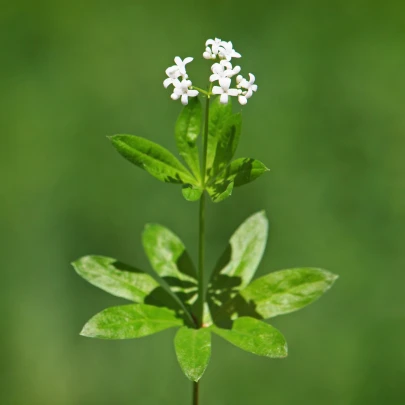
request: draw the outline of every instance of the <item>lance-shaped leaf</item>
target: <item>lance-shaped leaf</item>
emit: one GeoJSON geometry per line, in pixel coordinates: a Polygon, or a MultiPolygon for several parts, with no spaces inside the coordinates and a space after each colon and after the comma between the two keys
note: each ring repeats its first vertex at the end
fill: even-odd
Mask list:
{"type": "Polygon", "coordinates": [[[168,309],[142,304],[133,304],[129,305],[113,307],[108,308],[97,314],[88,321],[81,332],[81,336],[104,339],[126,339],[137,338],[153,334],[166,329],[183,325],[183,320],[177,317],[174,311],[168,309]]]}
{"type": "Polygon", "coordinates": [[[235,150],[239,136],[239,132],[235,130],[233,133],[229,128],[233,125],[228,125],[228,121],[232,116],[232,105],[230,100],[227,104],[221,104],[219,101],[219,96],[211,104],[209,114],[208,138],[207,151],[206,176],[207,180],[214,177],[218,172],[220,160],[216,157],[217,151],[222,150],[226,147],[229,148],[227,153],[232,156],[228,159],[231,159],[235,150]],[[227,135],[233,138],[228,140],[228,146],[225,142],[227,135]]]}
{"type": "Polygon", "coordinates": [[[210,281],[208,289],[208,301],[213,319],[215,320],[217,311],[237,294],[238,291],[246,287],[252,278],[258,266],[263,255],[267,239],[268,223],[265,213],[262,211],[253,215],[243,222],[231,237],[229,244],[217,264],[210,281]]]}
{"type": "Polygon", "coordinates": [[[116,149],[120,154],[132,163],[148,172],[157,179],[167,183],[182,184],[197,184],[196,180],[192,175],[179,161],[171,152],[159,145],[144,138],[132,135],[114,135],[109,138],[116,149]]]}
{"type": "Polygon", "coordinates": [[[316,268],[295,268],[274,272],[255,280],[248,286],[240,292],[242,298],[262,318],[266,319],[298,310],[315,301],[327,291],[334,283],[338,276],[330,272],[316,268]]]}
{"type": "Polygon", "coordinates": [[[178,149],[180,154],[191,170],[197,180],[200,181],[200,168],[198,148],[196,142],[201,130],[202,114],[202,109],[200,101],[197,97],[193,98],[190,98],[188,104],[183,109],[176,123],[175,130],[175,136],[178,149]]]}
{"type": "Polygon", "coordinates": [[[287,356],[287,344],[283,335],[275,328],[270,325],[256,319],[248,317],[242,317],[237,319],[233,322],[232,329],[222,329],[212,325],[212,331],[234,345],[248,352],[258,355],[273,358],[282,358],[287,356]]]}
{"type": "Polygon", "coordinates": [[[232,162],[229,166],[218,175],[219,178],[222,178],[226,181],[233,181],[236,188],[237,187],[249,183],[255,180],[263,174],[269,170],[263,163],[257,160],[250,158],[238,158],[232,162]]]}
{"type": "Polygon", "coordinates": [[[225,119],[224,123],[221,126],[216,135],[217,141],[214,160],[212,165],[212,169],[210,172],[210,177],[214,177],[229,165],[235,153],[240,137],[242,120],[241,113],[232,115],[225,119]]]}
{"type": "Polygon", "coordinates": [[[133,301],[137,303],[143,303],[150,294],[159,287],[159,283],[149,275],[135,268],[120,262],[112,258],[100,256],[86,256],[72,263],[73,267],[79,275],[95,286],[113,295],[133,301]]]}
{"type": "Polygon", "coordinates": [[[195,300],[197,291],[196,274],[195,268],[190,258],[182,241],[172,232],[168,229],[158,224],[147,224],[143,233],[143,245],[152,267],[160,277],[167,282],[172,291],[176,293],[183,303],[190,305],[195,300]]]}
{"type": "Polygon", "coordinates": [[[175,348],[178,361],[185,375],[191,380],[196,382],[199,381],[208,365],[211,354],[211,334],[210,330],[206,328],[194,329],[183,327],[177,331],[175,338],[175,348]]]}

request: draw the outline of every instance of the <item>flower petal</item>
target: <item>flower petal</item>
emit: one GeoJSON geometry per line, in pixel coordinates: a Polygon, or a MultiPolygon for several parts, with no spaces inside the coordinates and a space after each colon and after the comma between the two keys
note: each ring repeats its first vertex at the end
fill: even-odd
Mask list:
{"type": "Polygon", "coordinates": [[[224,91],[228,91],[229,88],[231,83],[231,79],[229,78],[221,78],[219,81],[220,86],[221,86],[224,91]]]}
{"type": "Polygon", "coordinates": [[[215,82],[213,81],[219,80],[219,75],[217,74],[212,74],[209,79],[210,81],[211,82],[215,82]]]}
{"type": "Polygon", "coordinates": [[[181,102],[183,105],[187,105],[188,103],[188,96],[187,94],[183,94],[181,97],[181,102]]]}
{"type": "Polygon", "coordinates": [[[173,83],[173,79],[169,78],[168,78],[164,80],[163,85],[166,88],[171,84],[173,83]]]}
{"type": "Polygon", "coordinates": [[[239,95],[238,100],[241,105],[246,105],[247,103],[247,98],[244,96],[243,95],[239,95]]]}
{"type": "Polygon", "coordinates": [[[170,97],[171,97],[172,100],[178,100],[180,96],[179,94],[173,93],[172,93],[170,97]]]}
{"type": "Polygon", "coordinates": [[[177,66],[183,65],[182,59],[178,56],[177,55],[174,59],[174,63],[175,62],[177,66]]]}
{"type": "Polygon", "coordinates": [[[215,94],[220,95],[218,94],[223,94],[223,90],[222,88],[218,86],[214,86],[212,90],[212,93],[215,94]]]}
{"type": "Polygon", "coordinates": [[[220,102],[223,104],[227,104],[228,102],[228,94],[222,94],[220,97],[220,102]]]}
{"type": "Polygon", "coordinates": [[[188,90],[187,95],[190,97],[195,97],[200,93],[196,90],[188,90]]]}
{"type": "Polygon", "coordinates": [[[239,90],[237,89],[229,89],[227,93],[231,96],[238,96],[239,94],[239,90]]]}

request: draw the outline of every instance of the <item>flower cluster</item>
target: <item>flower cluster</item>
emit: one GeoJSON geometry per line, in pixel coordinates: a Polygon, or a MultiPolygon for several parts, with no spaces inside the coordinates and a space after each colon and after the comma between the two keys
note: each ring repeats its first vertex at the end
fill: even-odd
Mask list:
{"type": "MultiPolygon", "coordinates": [[[[212,75],[208,78],[211,83],[218,81],[219,86],[215,86],[211,85],[212,91],[208,95],[212,94],[219,95],[221,103],[227,104],[230,96],[238,97],[238,100],[241,105],[245,105],[250,97],[256,92],[258,87],[255,83],[255,76],[249,72],[249,81],[240,75],[241,67],[237,66],[233,67],[231,63],[232,58],[240,58],[242,55],[234,50],[232,42],[223,41],[218,38],[207,40],[205,44],[206,48],[203,57],[208,60],[214,60],[215,62],[211,67],[212,75]],[[236,76],[236,88],[231,88],[232,77],[236,76]]],[[[166,71],[167,78],[163,82],[165,89],[170,85],[174,86],[173,92],[170,97],[174,100],[181,98],[182,105],[188,104],[188,97],[194,97],[198,95],[199,91],[192,87],[192,83],[188,78],[185,66],[194,59],[189,56],[183,60],[177,56],[174,60],[176,65],[169,67],[166,71]]],[[[200,89],[204,94],[204,91],[200,89]]]]}
{"type": "Polygon", "coordinates": [[[192,83],[188,78],[185,65],[191,62],[194,59],[191,57],[186,57],[183,61],[180,57],[176,56],[174,59],[175,65],[172,66],[166,69],[166,73],[168,77],[164,80],[163,84],[166,89],[171,83],[174,87],[171,97],[173,100],[177,100],[180,98],[183,105],[188,105],[188,97],[194,97],[198,95],[198,91],[191,89],[192,83]],[[179,78],[183,79],[180,82],[179,78]]]}

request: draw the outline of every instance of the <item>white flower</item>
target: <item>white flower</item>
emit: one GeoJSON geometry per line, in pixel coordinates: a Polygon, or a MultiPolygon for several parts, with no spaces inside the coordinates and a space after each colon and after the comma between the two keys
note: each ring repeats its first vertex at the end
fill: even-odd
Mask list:
{"type": "Polygon", "coordinates": [[[213,54],[211,49],[210,47],[206,47],[206,51],[203,53],[203,57],[208,60],[212,59],[216,59],[216,54],[213,54]]]}
{"type": "Polygon", "coordinates": [[[189,88],[192,84],[191,80],[184,79],[180,82],[177,78],[173,82],[174,87],[173,92],[170,97],[174,100],[178,100],[181,96],[181,102],[184,106],[188,104],[188,97],[193,97],[197,96],[199,92],[196,90],[190,90],[189,88]]]}
{"type": "Polygon", "coordinates": [[[194,59],[191,57],[187,57],[183,60],[178,56],[177,55],[174,59],[175,62],[181,74],[181,75],[185,76],[186,74],[186,70],[185,65],[191,62],[194,59]]]}
{"type": "Polygon", "coordinates": [[[227,42],[225,41],[221,41],[220,46],[218,52],[220,58],[225,59],[229,61],[233,58],[240,58],[241,56],[240,54],[233,49],[233,46],[231,41],[227,42]]]}
{"type": "Polygon", "coordinates": [[[232,77],[240,72],[241,68],[239,66],[235,66],[233,69],[231,63],[223,59],[220,63],[216,63],[212,65],[211,69],[213,73],[210,77],[209,81],[214,82],[215,80],[219,80],[223,78],[228,78],[232,77]]]}
{"type": "Polygon", "coordinates": [[[212,54],[216,56],[218,54],[220,45],[223,41],[220,40],[222,39],[216,38],[214,39],[216,40],[208,39],[205,44],[208,48],[208,45],[212,45],[212,54]]]}
{"type": "Polygon", "coordinates": [[[220,88],[219,86],[214,86],[211,93],[220,95],[220,101],[223,105],[228,103],[228,96],[238,96],[239,94],[239,90],[235,89],[230,89],[231,79],[226,77],[227,78],[223,78],[219,79],[220,88]]]}
{"type": "Polygon", "coordinates": [[[245,105],[250,97],[252,97],[253,93],[257,91],[258,85],[254,84],[255,80],[255,76],[253,74],[249,73],[249,81],[246,80],[246,79],[239,75],[236,79],[237,83],[237,88],[242,88],[246,89],[245,91],[239,90],[240,94],[239,95],[238,100],[240,104],[245,105]]]}
{"type": "MultiPolygon", "coordinates": [[[[166,69],[165,73],[167,74],[168,78],[165,79],[163,83],[164,87],[166,88],[171,84],[173,84],[174,80],[181,76],[180,70],[179,69],[177,65],[173,66],[172,66],[166,69]]],[[[187,75],[185,75],[186,77],[184,78],[187,78],[187,75]]]]}

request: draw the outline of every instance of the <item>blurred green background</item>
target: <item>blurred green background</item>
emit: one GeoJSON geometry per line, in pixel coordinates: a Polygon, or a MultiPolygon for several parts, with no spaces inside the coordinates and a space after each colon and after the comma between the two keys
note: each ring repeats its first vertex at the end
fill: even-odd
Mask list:
{"type": "Polygon", "coordinates": [[[197,204],[185,202],[178,187],[163,184],[130,165],[115,152],[104,136],[116,133],[132,133],[152,139],[175,151],[173,126],[181,107],[162,86],[165,71],[176,55],[196,57],[188,70],[195,84],[204,86],[210,65],[201,57],[206,39],[216,36],[232,41],[242,56],[241,67],[256,74],[259,91],[244,109],[244,130],[237,155],[260,158],[273,171],[250,185],[235,191],[233,197],[222,203],[208,206],[208,267],[212,267],[234,229],[251,213],[265,208],[271,221],[270,241],[259,274],[293,266],[320,266],[341,275],[334,288],[314,306],[273,321],[289,341],[290,354],[286,360],[271,360],[247,354],[214,337],[213,358],[202,383],[202,405],[310,405],[405,404],[405,255],[404,251],[405,223],[405,3],[401,1],[235,1],[178,3],[158,1],[0,1],[0,77],[1,267],[0,403],[6,405],[123,405],[190,404],[191,387],[176,363],[171,330],[140,340],[112,342],[87,339],[78,335],[83,324],[98,310],[124,302],[93,287],[77,276],[68,263],[88,253],[112,256],[146,269],[148,265],[139,240],[144,224],[151,221],[165,224],[181,236],[196,257],[197,204]]]}

